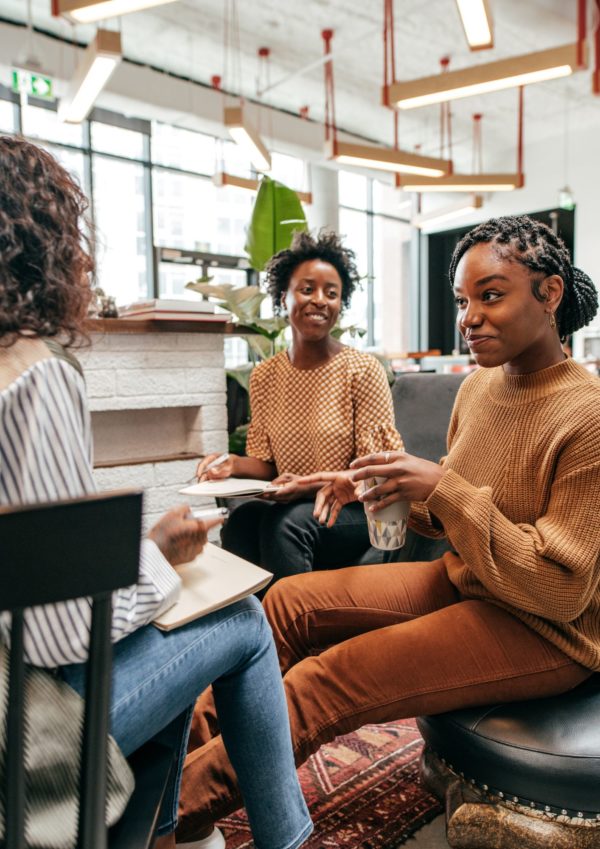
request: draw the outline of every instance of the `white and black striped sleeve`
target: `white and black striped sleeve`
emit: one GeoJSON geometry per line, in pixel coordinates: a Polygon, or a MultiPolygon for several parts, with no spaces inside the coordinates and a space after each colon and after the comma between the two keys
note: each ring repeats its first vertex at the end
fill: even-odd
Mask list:
{"type": "MultiPolygon", "coordinates": [[[[92,473],[92,444],[90,418],[83,380],[73,367],[61,360],[52,358],[37,362],[0,394],[0,504],[11,505],[77,497],[96,491],[92,473]]],[[[91,607],[87,598],[29,609],[25,618],[25,639],[26,659],[33,665],[51,667],[84,661],[87,656],[91,607]]],[[[152,620],[176,601],[180,591],[180,579],[154,543],[145,539],[141,548],[139,584],[115,592],[113,596],[112,640],[116,642],[152,620]]],[[[7,635],[7,616],[3,614],[2,631],[7,635]]]]}

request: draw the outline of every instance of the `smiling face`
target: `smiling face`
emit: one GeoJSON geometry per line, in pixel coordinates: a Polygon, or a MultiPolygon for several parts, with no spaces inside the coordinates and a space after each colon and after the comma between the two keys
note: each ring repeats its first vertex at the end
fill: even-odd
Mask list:
{"type": "Polygon", "coordinates": [[[457,267],[454,283],[454,292],[457,309],[457,325],[478,365],[486,367],[505,365],[507,371],[517,374],[533,372],[559,361],[562,357],[557,331],[550,324],[550,312],[555,313],[562,296],[564,282],[557,274],[542,279],[539,288],[544,300],[537,300],[532,291],[533,273],[526,266],[509,258],[504,259],[492,243],[480,243],[469,249],[462,257],[457,267]]]}
{"type": "Polygon", "coordinates": [[[294,332],[307,341],[318,341],[328,336],[337,321],[341,308],[342,284],[339,274],[333,265],[318,259],[305,261],[296,267],[291,276],[287,290],[282,296],[282,305],[287,309],[289,321],[294,332]]]}

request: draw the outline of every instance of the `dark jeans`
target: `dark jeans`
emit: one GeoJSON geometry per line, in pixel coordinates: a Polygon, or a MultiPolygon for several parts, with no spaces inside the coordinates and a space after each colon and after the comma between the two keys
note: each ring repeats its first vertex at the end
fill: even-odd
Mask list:
{"type": "MultiPolygon", "coordinates": [[[[275,580],[283,577],[311,571],[315,569],[332,569],[359,563],[370,546],[364,509],[362,503],[353,503],[344,507],[335,525],[329,529],[321,526],[312,516],[314,501],[305,500],[283,504],[255,499],[242,504],[233,511],[222,531],[222,544],[225,549],[272,572],[275,580]]],[[[368,562],[381,561],[380,552],[373,551],[373,558],[368,562]]]]}

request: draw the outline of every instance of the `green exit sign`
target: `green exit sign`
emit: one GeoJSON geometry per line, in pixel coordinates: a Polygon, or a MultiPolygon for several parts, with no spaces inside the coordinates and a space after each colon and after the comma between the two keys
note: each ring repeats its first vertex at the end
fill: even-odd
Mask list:
{"type": "Polygon", "coordinates": [[[54,99],[53,88],[53,83],[51,78],[27,70],[17,69],[13,69],[12,74],[12,87],[13,91],[48,100],[54,99]]]}

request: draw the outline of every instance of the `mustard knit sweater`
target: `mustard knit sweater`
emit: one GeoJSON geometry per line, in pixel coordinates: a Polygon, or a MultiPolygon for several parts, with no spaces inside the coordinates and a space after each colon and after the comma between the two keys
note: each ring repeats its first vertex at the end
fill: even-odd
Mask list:
{"type": "Polygon", "coordinates": [[[448,434],[448,454],[443,463],[447,471],[425,504],[413,506],[411,525],[428,536],[446,535],[460,558],[447,566],[450,579],[464,597],[485,599],[503,607],[585,667],[600,671],[600,380],[568,358],[555,366],[527,375],[509,376],[501,368],[479,369],[463,382],[455,403],[448,434]]]}

